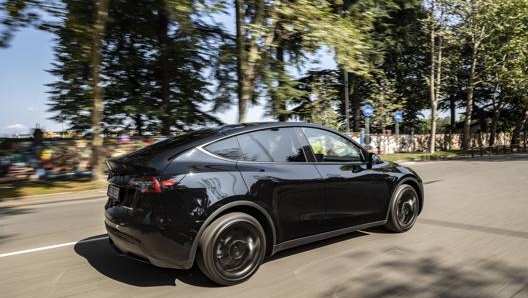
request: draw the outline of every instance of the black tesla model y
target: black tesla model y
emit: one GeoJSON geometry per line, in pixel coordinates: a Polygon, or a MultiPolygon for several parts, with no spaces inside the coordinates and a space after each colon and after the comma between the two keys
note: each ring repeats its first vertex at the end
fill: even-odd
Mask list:
{"type": "Polygon", "coordinates": [[[412,227],[424,205],[422,181],[414,171],[401,165],[381,160],[376,154],[370,153],[351,139],[333,130],[317,125],[302,123],[258,123],[231,125],[192,132],[164,140],[124,156],[107,160],[109,171],[108,200],[105,207],[105,222],[111,244],[118,253],[163,267],[185,269],[191,268],[195,260],[203,273],[216,283],[230,285],[244,281],[255,273],[265,258],[279,251],[315,241],[374,226],[384,226],[393,232],[404,232],[412,227]]]}

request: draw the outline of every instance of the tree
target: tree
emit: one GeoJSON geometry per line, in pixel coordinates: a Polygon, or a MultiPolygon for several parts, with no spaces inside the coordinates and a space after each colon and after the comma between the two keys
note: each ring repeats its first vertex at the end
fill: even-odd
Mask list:
{"type": "Polygon", "coordinates": [[[394,123],[393,117],[393,113],[398,110],[402,109],[405,104],[405,101],[396,101],[393,99],[397,98],[395,94],[396,90],[395,86],[395,82],[380,74],[371,86],[372,91],[367,101],[367,102],[375,107],[375,112],[371,119],[372,128],[381,132],[384,132],[386,128],[394,123]]]}
{"type": "Polygon", "coordinates": [[[65,6],[64,24],[55,30],[57,44],[55,48],[56,57],[52,68],[49,72],[60,79],[48,85],[50,96],[48,104],[50,112],[56,113],[50,118],[69,125],[71,128],[81,132],[92,128],[91,112],[93,105],[92,81],[93,75],[91,66],[92,58],[89,44],[94,41],[91,35],[95,14],[95,3],[91,1],[71,1],[65,6]]]}
{"type": "MultiPolygon", "coordinates": [[[[497,9],[497,16],[498,27],[494,35],[490,37],[490,42],[487,48],[487,52],[492,52],[487,57],[486,63],[490,65],[489,68],[488,83],[492,89],[491,100],[492,118],[490,132],[489,146],[494,146],[499,121],[502,115],[502,111],[510,101],[516,102],[519,90],[527,91],[525,82],[527,78],[525,70],[526,64],[526,45],[528,42],[528,25],[525,20],[528,18],[528,3],[525,1],[508,1],[500,3],[497,9]]],[[[523,115],[519,115],[519,119],[523,119],[523,115]]]]}
{"type": "Polygon", "coordinates": [[[92,146],[92,153],[93,171],[92,180],[103,180],[103,174],[105,167],[104,162],[102,129],[101,124],[104,110],[103,103],[103,90],[100,84],[101,78],[101,64],[102,48],[108,14],[108,6],[109,0],[98,0],[96,3],[95,12],[96,12],[92,35],[91,59],[92,77],[93,106],[92,115],[92,129],[93,133],[92,146]]]}
{"type": "MultiPolygon", "coordinates": [[[[274,65],[277,70],[286,60],[284,49],[293,49],[285,47],[285,41],[290,40],[294,36],[299,42],[296,53],[312,53],[326,46],[335,49],[336,57],[339,63],[353,73],[364,74],[368,72],[369,65],[365,55],[368,46],[365,32],[371,29],[371,21],[374,17],[372,11],[366,11],[363,18],[341,17],[331,1],[322,1],[315,4],[311,1],[306,0],[288,1],[273,1],[269,2],[258,0],[249,1],[237,0],[235,6],[238,77],[238,95],[239,121],[244,123],[248,103],[256,101],[258,96],[255,90],[259,90],[259,84],[266,79],[265,72],[274,69],[269,65],[274,65]]],[[[275,84],[266,84],[277,88],[272,92],[275,99],[279,101],[289,97],[278,94],[292,92],[293,88],[286,83],[291,80],[282,71],[283,75],[273,76],[267,76],[267,78],[277,80],[275,84]]],[[[269,105],[277,112],[279,107],[285,107],[284,103],[269,105]]],[[[303,61],[291,59],[290,62],[303,61]]]]}
{"type": "Polygon", "coordinates": [[[484,48],[496,29],[496,15],[498,2],[491,0],[477,0],[473,1],[453,0],[452,9],[452,17],[456,22],[455,33],[457,36],[458,40],[466,41],[467,46],[469,50],[468,61],[468,80],[466,88],[466,111],[464,121],[464,128],[462,148],[469,149],[470,133],[474,100],[475,88],[482,83],[482,71],[481,64],[484,60],[483,56],[486,55],[484,48]]]}
{"type": "Polygon", "coordinates": [[[339,91],[342,87],[342,83],[339,81],[340,75],[336,70],[323,70],[321,71],[310,71],[304,76],[297,81],[296,88],[302,96],[291,98],[290,103],[294,106],[289,112],[292,117],[304,121],[321,124],[338,130],[341,127],[337,112],[336,113],[339,91]]]}
{"type": "Polygon", "coordinates": [[[430,137],[429,152],[434,154],[436,145],[436,140],[437,112],[440,99],[442,82],[442,68],[444,43],[448,37],[449,31],[448,33],[447,24],[450,18],[447,14],[447,4],[441,0],[428,0],[429,9],[429,15],[426,21],[429,32],[430,40],[430,74],[426,81],[429,87],[430,105],[431,114],[430,123],[430,137]]]}

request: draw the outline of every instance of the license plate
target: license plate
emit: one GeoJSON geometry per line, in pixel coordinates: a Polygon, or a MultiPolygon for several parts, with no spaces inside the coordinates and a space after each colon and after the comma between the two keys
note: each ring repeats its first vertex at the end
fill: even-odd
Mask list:
{"type": "Polygon", "coordinates": [[[120,188],[117,186],[111,184],[108,186],[107,195],[110,197],[114,199],[119,200],[120,188]]]}

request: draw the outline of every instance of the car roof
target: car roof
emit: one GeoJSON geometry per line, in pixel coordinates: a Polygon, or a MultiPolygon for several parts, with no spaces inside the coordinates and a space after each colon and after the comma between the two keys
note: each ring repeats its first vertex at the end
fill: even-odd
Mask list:
{"type": "Polygon", "coordinates": [[[326,127],[316,124],[309,123],[303,122],[251,122],[249,123],[231,124],[220,126],[218,129],[219,132],[226,136],[246,132],[256,130],[273,128],[290,127],[309,127],[320,128],[328,130],[332,130],[326,127]]]}

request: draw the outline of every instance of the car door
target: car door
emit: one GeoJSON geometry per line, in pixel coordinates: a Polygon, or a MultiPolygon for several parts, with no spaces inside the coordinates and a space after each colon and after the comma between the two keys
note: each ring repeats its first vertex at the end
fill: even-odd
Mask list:
{"type": "Polygon", "coordinates": [[[306,161],[305,153],[300,144],[298,131],[290,127],[284,127],[255,131],[237,136],[243,156],[237,165],[248,187],[250,199],[265,205],[273,214],[278,232],[277,242],[282,242],[322,232],[322,224],[325,213],[323,203],[323,184],[322,179],[314,164],[306,161]]]}
{"type": "Polygon", "coordinates": [[[304,127],[302,130],[311,149],[316,159],[315,166],[323,178],[324,186],[325,226],[329,231],[384,220],[386,207],[389,199],[389,176],[379,167],[367,165],[364,150],[349,139],[330,131],[318,128],[304,127]]]}

